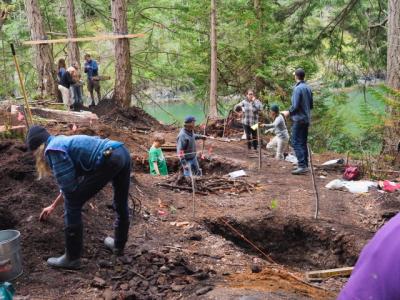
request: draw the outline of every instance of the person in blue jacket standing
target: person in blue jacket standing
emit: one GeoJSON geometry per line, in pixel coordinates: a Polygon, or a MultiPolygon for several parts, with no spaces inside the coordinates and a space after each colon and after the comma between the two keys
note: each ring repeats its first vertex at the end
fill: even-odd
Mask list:
{"type": "Polygon", "coordinates": [[[48,258],[47,264],[55,268],[78,269],[81,265],[80,259],[83,246],[83,227],[81,214],[83,205],[103,188],[108,182],[112,182],[114,194],[113,199],[113,206],[116,214],[114,238],[107,237],[103,243],[116,255],[122,255],[128,236],[130,221],[128,203],[128,199],[130,183],[131,159],[127,148],[120,142],[83,135],[65,136],[51,136],[46,129],[40,126],[32,126],[28,132],[26,141],[29,151],[35,151],[37,173],[38,172],[39,180],[52,172],[60,188],[60,194],[50,206],[44,208],[40,216],[40,220],[46,219],[56,207],[64,202],[65,246],[65,254],[59,257],[48,258]]]}
{"type": "Polygon", "coordinates": [[[178,157],[183,168],[183,172],[184,176],[188,177],[195,176],[201,176],[202,174],[197,158],[196,140],[200,139],[205,140],[206,138],[205,136],[194,133],[195,124],[196,120],[194,116],[186,116],[184,122],[184,127],[180,131],[177,137],[177,144],[176,148],[178,157]]]}
{"type": "Polygon", "coordinates": [[[311,89],[305,82],[305,71],[299,67],[294,73],[296,84],[293,90],[291,101],[291,106],[288,111],[283,112],[285,117],[290,117],[293,123],[291,140],[298,162],[298,168],[292,171],[292,175],[299,175],[307,173],[309,170],[308,166],[309,162],[308,155],[309,155],[307,146],[308,134],[311,118],[311,110],[313,107],[313,94],[311,89]]]}
{"type": "Polygon", "coordinates": [[[97,62],[93,59],[91,58],[90,54],[85,54],[84,58],[85,60],[84,68],[84,72],[87,74],[87,78],[88,90],[89,91],[92,102],[91,102],[90,106],[95,106],[95,103],[93,91],[95,90],[97,94],[98,98],[98,102],[100,102],[101,98],[100,88],[100,84],[98,76],[98,66],[97,62]]]}

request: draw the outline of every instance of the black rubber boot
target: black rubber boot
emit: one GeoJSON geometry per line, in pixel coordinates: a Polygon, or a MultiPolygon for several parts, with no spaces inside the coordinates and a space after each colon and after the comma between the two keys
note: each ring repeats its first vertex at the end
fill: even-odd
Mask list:
{"type": "Polygon", "coordinates": [[[75,225],[69,226],[65,228],[65,243],[66,245],[65,254],[59,257],[52,257],[47,260],[48,265],[55,268],[74,269],[80,269],[81,265],[80,259],[82,251],[83,243],[83,225],[81,224],[79,225],[75,225]]]}
{"type": "Polygon", "coordinates": [[[80,110],[79,105],[79,103],[74,103],[73,106],[73,111],[79,111],[80,110]]]}
{"type": "Polygon", "coordinates": [[[104,245],[116,255],[121,257],[124,253],[125,244],[126,244],[128,238],[129,226],[129,222],[124,224],[120,224],[116,229],[115,227],[114,234],[115,238],[110,237],[106,237],[104,241],[104,245]]]}

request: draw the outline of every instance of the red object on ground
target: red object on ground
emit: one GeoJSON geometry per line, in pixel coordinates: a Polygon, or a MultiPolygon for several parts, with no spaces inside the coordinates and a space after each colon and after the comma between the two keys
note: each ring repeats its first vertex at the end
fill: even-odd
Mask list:
{"type": "Polygon", "coordinates": [[[398,190],[400,190],[400,183],[390,182],[392,181],[386,180],[383,183],[383,190],[387,192],[394,192],[398,190]]]}
{"type": "Polygon", "coordinates": [[[357,166],[346,166],[343,176],[343,179],[348,180],[357,180],[359,176],[360,175],[359,170],[357,166]]]}

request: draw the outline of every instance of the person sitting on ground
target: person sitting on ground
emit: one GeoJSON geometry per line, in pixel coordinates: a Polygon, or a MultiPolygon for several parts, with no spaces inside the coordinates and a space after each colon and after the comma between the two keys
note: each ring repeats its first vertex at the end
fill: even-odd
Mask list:
{"type": "Polygon", "coordinates": [[[76,61],[72,66],[75,70],[72,77],[74,83],[71,88],[74,101],[73,105],[74,111],[79,111],[80,109],[83,105],[82,100],[82,86],[80,70],[79,64],[76,61]]]}
{"type": "Polygon", "coordinates": [[[287,148],[288,143],[289,139],[289,134],[286,126],[284,117],[279,111],[279,105],[273,104],[270,109],[270,114],[272,119],[274,120],[273,123],[268,124],[264,124],[261,126],[269,130],[265,132],[270,132],[272,131],[276,136],[267,144],[266,149],[276,149],[276,154],[275,158],[279,160],[284,159],[284,152],[287,148]]]}
{"type": "Polygon", "coordinates": [[[400,215],[399,213],[377,231],[373,237],[363,249],[353,270],[350,278],[342,290],[339,295],[338,300],[359,300],[368,299],[385,300],[400,299],[400,287],[399,282],[400,258],[399,254],[400,250],[400,240],[398,237],[400,230],[400,215]]]}
{"type": "Polygon", "coordinates": [[[60,91],[62,95],[63,102],[67,109],[68,110],[70,109],[73,103],[72,96],[71,98],[70,88],[74,83],[73,78],[75,75],[74,73],[76,72],[75,68],[71,66],[67,68],[66,72],[62,75],[58,88],[60,91]]]}
{"type": "Polygon", "coordinates": [[[256,98],[253,90],[248,88],[246,95],[246,99],[237,104],[234,109],[237,112],[242,112],[242,122],[244,130],[246,135],[248,150],[251,150],[252,145],[255,151],[258,147],[257,130],[252,129],[252,125],[258,124],[259,114],[262,109],[262,103],[256,98]]]}
{"type": "Polygon", "coordinates": [[[187,116],[184,121],[184,126],[179,133],[177,139],[177,153],[184,172],[184,176],[200,176],[202,175],[197,158],[196,145],[196,140],[201,139],[205,140],[207,138],[205,136],[196,134],[194,132],[195,123],[196,119],[192,116],[187,116]]]}
{"type": "Polygon", "coordinates": [[[46,220],[57,206],[64,202],[64,216],[65,254],[59,257],[52,257],[47,260],[48,265],[56,268],[77,269],[82,265],[80,260],[83,244],[82,208],[85,203],[99,192],[108,182],[112,182],[114,192],[113,201],[113,206],[116,213],[116,218],[114,226],[114,238],[108,237],[104,240],[104,245],[116,255],[122,255],[128,236],[130,221],[128,203],[128,199],[130,183],[131,157],[126,147],[121,142],[84,135],[64,136],[51,136],[46,129],[40,126],[32,126],[28,132],[26,141],[28,150],[35,151],[37,173],[40,179],[53,173],[60,189],[60,193],[54,202],[49,206],[43,209],[40,215],[40,220],[46,220]]]}
{"type": "Polygon", "coordinates": [[[168,171],[166,161],[161,148],[160,148],[165,142],[165,140],[163,136],[159,134],[156,134],[154,138],[153,143],[149,151],[149,161],[150,173],[151,175],[160,176],[164,176],[168,175],[168,171]]]}
{"type": "Polygon", "coordinates": [[[101,99],[100,88],[100,83],[98,79],[98,66],[97,62],[93,59],[91,58],[90,54],[85,54],[84,58],[85,60],[84,68],[84,72],[87,74],[87,78],[88,90],[89,91],[92,102],[89,106],[95,106],[95,103],[93,91],[95,90],[97,94],[98,98],[98,103],[99,103],[101,99]]]}

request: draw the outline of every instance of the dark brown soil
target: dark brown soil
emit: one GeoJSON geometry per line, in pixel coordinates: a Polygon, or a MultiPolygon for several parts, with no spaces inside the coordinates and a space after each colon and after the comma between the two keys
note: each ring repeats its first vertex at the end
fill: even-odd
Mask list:
{"type": "Polygon", "coordinates": [[[286,265],[303,269],[326,269],[354,265],[363,246],[359,241],[364,241],[371,238],[371,233],[364,229],[346,226],[329,221],[323,220],[316,220],[294,216],[282,218],[271,213],[263,217],[240,220],[231,218],[223,222],[219,219],[205,220],[205,223],[211,232],[219,234],[231,240],[240,246],[259,255],[253,248],[230,229],[225,222],[237,229],[246,236],[250,237],[253,242],[262,250],[267,253],[277,262],[286,265]]]}
{"type": "Polygon", "coordinates": [[[114,127],[121,128],[125,127],[128,128],[142,129],[146,130],[153,129],[160,129],[164,127],[163,125],[159,123],[156,119],[151,116],[142,109],[134,106],[129,108],[122,108],[116,105],[113,100],[103,100],[96,106],[91,109],[92,112],[96,113],[104,124],[110,125],[114,127]]]}
{"type": "MultiPolygon", "coordinates": [[[[263,164],[260,171],[257,167],[257,159],[247,157],[245,141],[228,143],[208,139],[205,144],[205,156],[200,162],[205,174],[224,175],[232,170],[244,169],[249,176],[246,180],[258,186],[254,191],[237,195],[226,193],[195,197],[195,212],[191,195],[185,191],[175,192],[158,186],[166,179],[148,175],[146,151],[151,146],[151,136],[132,130],[139,127],[159,126],[144,115],[144,120],[126,117],[115,111],[116,119],[102,119],[105,123],[73,132],[67,127],[51,127],[52,133],[97,135],[123,141],[131,152],[137,163],[131,193],[142,204],[140,213],[134,216],[125,257],[121,260],[114,258],[102,245],[103,238],[112,233],[114,213],[111,207],[112,191],[109,185],[86,205],[84,212],[85,235],[82,271],[60,271],[49,268],[45,261],[49,256],[62,254],[64,250],[62,207],[58,209],[47,222],[39,222],[38,217],[41,210],[52,202],[59,192],[53,178],[36,181],[33,156],[19,140],[0,141],[0,229],[15,228],[21,232],[24,274],[14,282],[18,294],[38,299],[96,299],[101,297],[109,299],[203,299],[240,299],[247,276],[251,282],[249,291],[259,285],[265,286],[266,279],[270,274],[271,299],[297,299],[294,294],[303,299],[331,299],[343,285],[343,280],[322,282],[321,286],[333,292],[327,294],[288,275],[293,269],[299,272],[311,269],[349,265],[353,264],[361,248],[381,225],[400,209],[398,194],[383,197],[376,192],[365,195],[356,195],[340,191],[331,191],[324,188],[325,184],[340,175],[333,172],[317,179],[320,195],[320,219],[314,220],[314,196],[309,176],[291,176],[289,162],[277,162],[263,151],[263,164]],[[284,265],[276,274],[262,257],[222,222],[221,218],[226,219],[231,225],[273,257],[278,262],[284,265]],[[228,288],[235,296],[222,298],[217,293],[199,294],[215,286],[215,290],[228,288]],[[264,268],[259,277],[247,274],[255,260],[264,268]],[[181,226],[177,222],[189,223],[181,226]]],[[[173,152],[165,154],[171,172],[179,170],[178,160],[173,152]]],[[[157,127],[170,143],[175,141],[178,131],[157,127]]],[[[335,155],[314,156],[316,164],[335,157],[335,155]]],[[[104,114],[113,109],[108,110],[105,103],[104,114]]]]}
{"type": "MultiPolygon", "coordinates": [[[[42,208],[50,204],[57,195],[58,188],[51,178],[40,181],[35,181],[34,162],[32,154],[27,152],[25,146],[19,142],[3,141],[0,144],[1,175],[0,184],[0,229],[16,229],[21,232],[22,240],[22,251],[24,274],[16,282],[16,288],[20,295],[28,292],[32,284],[47,284],[50,288],[53,284],[63,290],[63,296],[69,299],[78,291],[74,289],[67,289],[65,285],[70,285],[72,280],[80,288],[91,286],[101,289],[112,287],[111,293],[115,296],[127,297],[131,299],[162,299],[172,292],[171,285],[183,285],[187,294],[196,287],[197,278],[203,271],[190,265],[182,256],[169,253],[169,249],[154,248],[150,243],[143,247],[136,244],[127,247],[125,256],[120,259],[113,257],[102,245],[102,241],[108,234],[112,232],[113,212],[110,208],[110,187],[98,194],[90,205],[86,205],[84,210],[85,236],[83,260],[85,264],[84,271],[75,276],[75,272],[57,271],[48,268],[45,264],[45,260],[52,255],[61,255],[63,251],[63,223],[62,214],[60,208],[47,222],[39,222],[38,216],[42,208]]],[[[140,226],[140,218],[135,221],[133,226],[140,226]]]]}

